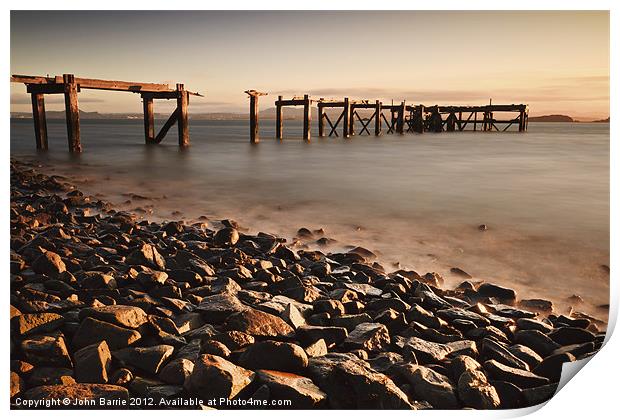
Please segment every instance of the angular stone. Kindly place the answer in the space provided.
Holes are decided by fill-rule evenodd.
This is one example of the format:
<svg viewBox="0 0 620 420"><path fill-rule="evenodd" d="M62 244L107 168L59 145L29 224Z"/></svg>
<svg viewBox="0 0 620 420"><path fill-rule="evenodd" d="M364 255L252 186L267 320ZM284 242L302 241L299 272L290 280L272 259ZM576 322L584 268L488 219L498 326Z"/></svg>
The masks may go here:
<svg viewBox="0 0 620 420"><path fill-rule="evenodd" d="M87 317L81 323L73 338L72 347L77 349L105 340L110 349L117 349L127 347L141 338L140 332L134 330L121 327L114 324Z"/></svg>
<svg viewBox="0 0 620 420"><path fill-rule="evenodd" d="M220 357L206 354L199 357L195 362L194 368L184 385L185 389L202 397L207 399L214 398L233 398L250 383L251 383L255 376L254 372L235 365Z"/></svg>
<svg viewBox="0 0 620 420"><path fill-rule="evenodd" d="M541 404L549 400L554 396L556 392L558 387L558 383L551 383L551 384L540 386L540 387L525 389L521 392L526 406L533 406Z"/></svg>
<svg viewBox="0 0 620 420"><path fill-rule="evenodd" d="M561 327L556 329L552 332L548 334L548 337L557 343L561 345L566 345L581 344L595 341L595 335L589 331L581 328L571 327Z"/></svg>
<svg viewBox="0 0 620 420"><path fill-rule="evenodd" d="M504 364L518 369L529 370L529 365L524 361L520 359L509 350L506 346L488 338L483 338L481 341L481 350L480 354L484 360L488 360L493 359Z"/></svg>
<svg viewBox="0 0 620 420"><path fill-rule="evenodd" d="M398 388L390 378L373 370L364 362L351 356L330 354L323 357L314 358L310 359L308 371L312 380L323 392L327 393L330 408L335 409L409 409L413 408L404 392Z"/></svg>
<svg viewBox="0 0 620 420"><path fill-rule="evenodd" d="M133 265L143 265L158 270L165 270L165 260L154 246L146 243L141 245L127 256L126 263Z"/></svg>
<svg viewBox="0 0 620 420"><path fill-rule="evenodd" d="M324 355L328 353L327 345L324 339L320 339L305 348L305 351L309 358L310 357L319 357Z"/></svg>
<svg viewBox="0 0 620 420"><path fill-rule="evenodd" d="M474 371L479 370L483 367L476 360L469 356L464 355L460 355L452 359L449 366L451 378L458 382L460 377L464 372L469 371Z"/></svg>
<svg viewBox="0 0 620 420"><path fill-rule="evenodd" d="M38 274L43 274L47 275L51 277L56 277L62 273L66 271L66 266L59 255L51 251L46 251L35 259L32 265L32 269Z"/></svg>
<svg viewBox="0 0 620 420"><path fill-rule="evenodd" d="M324 407L328 396L316 386L309 378L289 373L270 370L259 370L257 373L258 382L265 385L269 388L269 395L271 400L290 400L292 405L286 407L292 409L305 409L320 408Z"/></svg>
<svg viewBox="0 0 620 420"><path fill-rule="evenodd" d="M269 337L289 337L295 334L295 330L281 318L277 316L269 314L265 312L248 307L247 309L233 314L227 318L226 323L228 330L234 330L241 331L254 336Z"/></svg>
<svg viewBox="0 0 620 420"><path fill-rule="evenodd" d="M324 340L328 348L341 343L345 340L348 335L347 330L341 327L329 327L304 325L297 330L298 337L305 343L313 343L320 339Z"/></svg>
<svg viewBox="0 0 620 420"><path fill-rule="evenodd" d="M125 365L135 367L152 374L157 374L160 368L172 354L174 351L174 347L170 345L155 345L157 346L145 347L130 347L121 349L113 352L112 354L114 358L119 360Z"/></svg>
<svg viewBox="0 0 620 420"><path fill-rule="evenodd" d="M209 339L201 341L200 347L201 353L205 353L214 355L222 357L228 359L231 353L230 349L225 345L215 340Z"/></svg>
<svg viewBox="0 0 620 420"><path fill-rule="evenodd" d="M568 353L562 353L558 354L547 356L542 362L540 362L532 372L536 374L548 378L552 382L559 382L561 375L563 364L573 362L576 360L572 354Z"/></svg>
<svg viewBox="0 0 620 420"><path fill-rule="evenodd" d="M301 326L306 324L306 320L296 306L291 303L288 303L285 308L281 315L281 316L285 321L296 329Z"/></svg>
<svg viewBox="0 0 620 420"><path fill-rule="evenodd" d="M549 383L548 379L537 375L528 371L519 369L512 368L494 360L489 360L484 363L484 367L490 377L496 380L509 382L521 388L530 388L538 386L545 385Z"/></svg>
<svg viewBox="0 0 620 420"><path fill-rule="evenodd" d="M114 324L127 328L136 329L148 321L147 315L142 308L136 306L118 305L108 305L106 306L85 308L80 311L79 315L80 321L88 317Z"/></svg>
<svg viewBox="0 0 620 420"><path fill-rule="evenodd" d="M447 377L438 373L431 369L423 366L408 364L400 367L399 372L412 386L412 390L417 399L428 401L435 409L455 409L459 407L454 388Z"/></svg>
<svg viewBox="0 0 620 420"><path fill-rule="evenodd" d="M12 399L21 393L25 388L25 384L22 378L16 373L12 371L10 373L10 398Z"/></svg>
<svg viewBox="0 0 620 420"><path fill-rule="evenodd" d="M16 332L21 335L37 334L54 331L61 327L64 322L64 318L60 315L53 313L41 312L43 313L24 314L11 318L12 329Z"/></svg>
<svg viewBox="0 0 620 420"><path fill-rule="evenodd" d="M238 296L228 293L222 293L205 297L200 303L196 309L199 312L203 314L203 318L208 322L214 324L221 324L231 315L249 308L236 297Z"/></svg>
<svg viewBox="0 0 620 420"><path fill-rule="evenodd" d="M75 367L75 378L77 382L84 383L108 383L108 372L110 368L111 360L111 356L109 348L105 340L101 342L87 346L74 353Z"/></svg>
<svg viewBox="0 0 620 420"><path fill-rule="evenodd" d="M536 366L543 360L535 351L528 347L520 344L515 344L509 348L511 353L528 364L530 371Z"/></svg>
<svg viewBox="0 0 620 420"><path fill-rule="evenodd" d="M344 342L345 346L352 349L362 349L370 352L375 351L380 351L385 347L391 343L388 329L385 325L378 323L363 323L356 326L354 330L348 335Z"/></svg>
<svg viewBox="0 0 620 420"><path fill-rule="evenodd" d="M417 304L413 304L410 310L407 314L407 320L411 322L417 322L427 327L435 329L439 329L446 324L446 322L434 315L432 312L428 311L419 305Z"/></svg>
<svg viewBox="0 0 620 420"><path fill-rule="evenodd" d="M553 312L554 310L553 304L551 301L543 299L523 299L525 300L520 300L519 305L526 308L546 312Z"/></svg>
<svg viewBox="0 0 620 420"><path fill-rule="evenodd" d="M449 309L442 309L437 311L436 315L442 318L450 320L465 320L473 322L477 327L482 327L490 325L490 321L485 317L474 312L459 308L451 308Z"/></svg>
<svg viewBox="0 0 620 420"><path fill-rule="evenodd" d="M484 283L480 285L477 291L480 296L499 299L499 301L513 303L516 299L516 293L514 290L490 283Z"/></svg>
<svg viewBox="0 0 620 420"><path fill-rule="evenodd" d="M519 330L514 335L514 340L517 344L521 344L529 347L544 358L550 354L561 346L539 330Z"/></svg>
<svg viewBox="0 0 620 420"><path fill-rule="evenodd" d="M63 334L59 332L55 332L48 335L37 335L31 336L23 340L21 344L21 348L30 363L36 365L40 365L66 367L72 367L73 365L66 346Z"/></svg>
<svg viewBox="0 0 620 420"><path fill-rule="evenodd" d="M73 369L47 366L35 367L27 379L27 387L30 388L35 386L48 385L67 385L77 383L73 377L74 373Z"/></svg>
<svg viewBox="0 0 620 420"><path fill-rule="evenodd" d="M338 316L331 318L331 325L333 326L346 328L349 333L356 328L360 324L365 323L369 323L373 321L369 314L364 313L359 314Z"/></svg>
<svg viewBox="0 0 620 420"><path fill-rule="evenodd" d="M317 300L313 302L313 309L315 313L319 313L324 312L329 314L332 316L339 316L344 314L345 310L342 302L337 300L331 299L329 300Z"/></svg>
<svg viewBox="0 0 620 420"><path fill-rule="evenodd" d="M545 334L549 333L553 330L552 326L544 322L535 319L525 318L520 318L516 320L516 325L519 330L537 330Z"/></svg>
<svg viewBox="0 0 620 420"><path fill-rule="evenodd" d="M295 344L268 340L253 344L246 348L239 358L239 364L249 369L256 370L260 369L281 371L286 372L299 372L306 368L308 364L308 358L303 348Z"/></svg>
<svg viewBox="0 0 620 420"><path fill-rule="evenodd" d="M404 338L404 337L397 336L395 339L395 344L404 350L413 352L420 363L425 364L439 363L445 359L447 355L453 351L446 345L428 341L415 337Z"/></svg>
<svg viewBox="0 0 620 420"><path fill-rule="evenodd" d="M194 363L190 360L183 358L178 358L166 364L160 371L158 378L166 383L176 385L183 385L194 369Z"/></svg>
<svg viewBox="0 0 620 420"><path fill-rule="evenodd" d="M500 409L510 409L519 408L523 407L523 391L518 387L510 382L502 381L490 380L489 382L496 390L500 398Z"/></svg>
<svg viewBox="0 0 620 420"><path fill-rule="evenodd" d="M127 389L118 385L100 384L83 384L77 383L69 385L50 385L33 388L23 393L23 398L33 400L55 400L64 401L65 399L69 401L69 406L73 405L75 401L89 401L95 406L99 406L102 408L110 408L104 405L100 405L102 401L112 401L116 402L130 399Z"/></svg>
<svg viewBox="0 0 620 420"><path fill-rule="evenodd" d="M485 375L481 372L477 370L468 370L461 375L458 381L457 388L459 397L465 406L477 409L494 409L500 407L500 399L495 387L489 384Z"/></svg>
<svg viewBox="0 0 620 420"><path fill-rule="evenodd" d="M92 289L116 289L117 285L116 281L113 276L103 273L94 271L84 273L80 281L80 287L85 290Z"/></svg>
<svg viewBox="0 0 620 420"><path fill-rule="evenodd" d="M231 227L226 227L219 230L215 233L214 238L214 245L220 247L229 247L234 245L238 242L239 238L239 234L237 230Z"/></svg>

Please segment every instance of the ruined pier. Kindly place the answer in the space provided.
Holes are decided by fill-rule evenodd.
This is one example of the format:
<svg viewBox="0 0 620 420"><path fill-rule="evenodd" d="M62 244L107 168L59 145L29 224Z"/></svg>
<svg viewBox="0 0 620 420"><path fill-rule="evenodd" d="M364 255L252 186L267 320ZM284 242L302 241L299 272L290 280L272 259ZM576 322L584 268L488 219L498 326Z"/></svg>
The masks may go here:
<svg viewBox="0 0 620 420"><path fill-rule="evenodd" d="M188 105L190 96L203 96L196 92L191 92L185 89L184 84L176 84L176 88L170 88L168 84L146 83L83 78L76 77L72 74L64 74L60 77L15 75L11 76L11 82L25 84L27 92L31 94L33 117L37 150L48 150L47 122L46 124L44 94L64 94L68 143L69 151L75 153L82 152L78 98L78 93L83 89L89 89L140 93L143 103L145 143L150 144L159 144L173 125L177 123L178 131L178 142L180 147L186 147L190 145ZM154 99L176 100L177 104L176 108L156 135L154 121Z"/></svg>

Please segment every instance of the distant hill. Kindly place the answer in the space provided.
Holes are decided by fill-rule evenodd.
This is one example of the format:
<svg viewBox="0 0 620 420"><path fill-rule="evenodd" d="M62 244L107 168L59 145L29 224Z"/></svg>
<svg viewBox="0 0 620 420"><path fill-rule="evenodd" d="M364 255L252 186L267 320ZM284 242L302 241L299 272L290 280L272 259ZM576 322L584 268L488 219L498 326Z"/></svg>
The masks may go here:
<svg viewBox="0 0 620 420"><path fill-rule="evenodd" d="M610 121L610 117L608 117L605 119L597 120L591 122L600 123L609 123Z"/></svg>
<svg viewBox="0 0 620 420"><path fill-rule="evenodd" d="M529 118L529 122L575 122L575 121L572 117L565 115L561 115L555 114L553 115L536 116L534 117L530 116Z"/></svg>

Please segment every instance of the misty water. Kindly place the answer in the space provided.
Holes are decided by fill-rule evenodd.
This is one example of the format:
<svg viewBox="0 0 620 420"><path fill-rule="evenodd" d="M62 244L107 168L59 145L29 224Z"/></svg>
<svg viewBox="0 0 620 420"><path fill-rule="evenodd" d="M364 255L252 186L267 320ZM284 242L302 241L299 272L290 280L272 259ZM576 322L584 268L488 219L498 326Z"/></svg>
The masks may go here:
<svg viewBox="0 0 620 420"><path fill-rule="evenodd" d="M324 236L338 240L331 249L343 249L348 245L361 245L375 252L389 271L397 265L424 273L434 271L442 275L450 287L463 280L449 272L451 267L459 267L479 280L491 281L517 289L521 298L547 298L556 301L556 311L567 313L569 305L605 319L609 298L609 254L609 124L530 123L528 133L480 133L466 132L414 135L356 136L349 140L338 138L313 139L309 144L301 140L301 122L285 121L285 141L275 141L273 121L262 121L260 145L249 144L247 121L190 121L191 149L180 152L174 127L160 146L144 146L142 121L81 121L83 155L75 157L68 154L64 120L48 120L50 151L37 154L31 120L11 120L11 156L42 164L46 173L69 176L80 189L107 199L124 209L135 210L148 219L184 219L191 222L204 215L211 219L232 218L253 232L264 231L292 238L299 227L325 230ZM586 302L579 305L568 299L573 293L582 296ZM487 224L488 231L478 231L479 224Z"/></svg>

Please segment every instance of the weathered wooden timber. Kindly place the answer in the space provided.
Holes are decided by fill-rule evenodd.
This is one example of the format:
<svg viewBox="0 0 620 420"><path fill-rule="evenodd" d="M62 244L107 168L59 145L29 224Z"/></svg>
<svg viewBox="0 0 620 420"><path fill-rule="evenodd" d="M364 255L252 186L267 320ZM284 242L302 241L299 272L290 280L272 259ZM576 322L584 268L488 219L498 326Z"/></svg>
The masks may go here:
<svg viewBox="0 0 620 420"><path fill-rule="evenodd" d="M250 137L251 143L255 144L259 142L259 118L258 97L267 95L267 93L260 92L255 90L248 90L244 92L249 96L250 102Z"/></svg>
<svg viewBox="0 0 620 420"><path fill-rule="evenodd" d="M283 100L282 96L278 96L278 100L275 102L276 110L276 138L280 140L282 139L282 108L286 106L303 106L303 132L302 137L305 141L309 141L311 137L311 105L313 101L309 97L306 93L303 98L295 97L289 100Z"/></svg>
<svg viewBox="0 0 620 420"><path fill-rule="evenodd" d="M185 90L184 84L177 84L175 89L170 88L168 84L118 81L75 77L73 74L65 74L60 77L17 75L11 76L11 82L26 84L27 92L31 94L36 143L37 149L47 150L48 145L44 98L44 94L64 94L68 142L70 152L78 153L82 151L80 132L80 123L78 101L78 93L84 89L88 89L131 92L140 94L143 101L145 144L157 144L161 142L173 124L178 123L179 147L186 147L190 145L189 136L188 110L189 96L203 96L198 93ZM154 99L176 99L177 107L156 136L155 134L154 119Z"/></svg>

